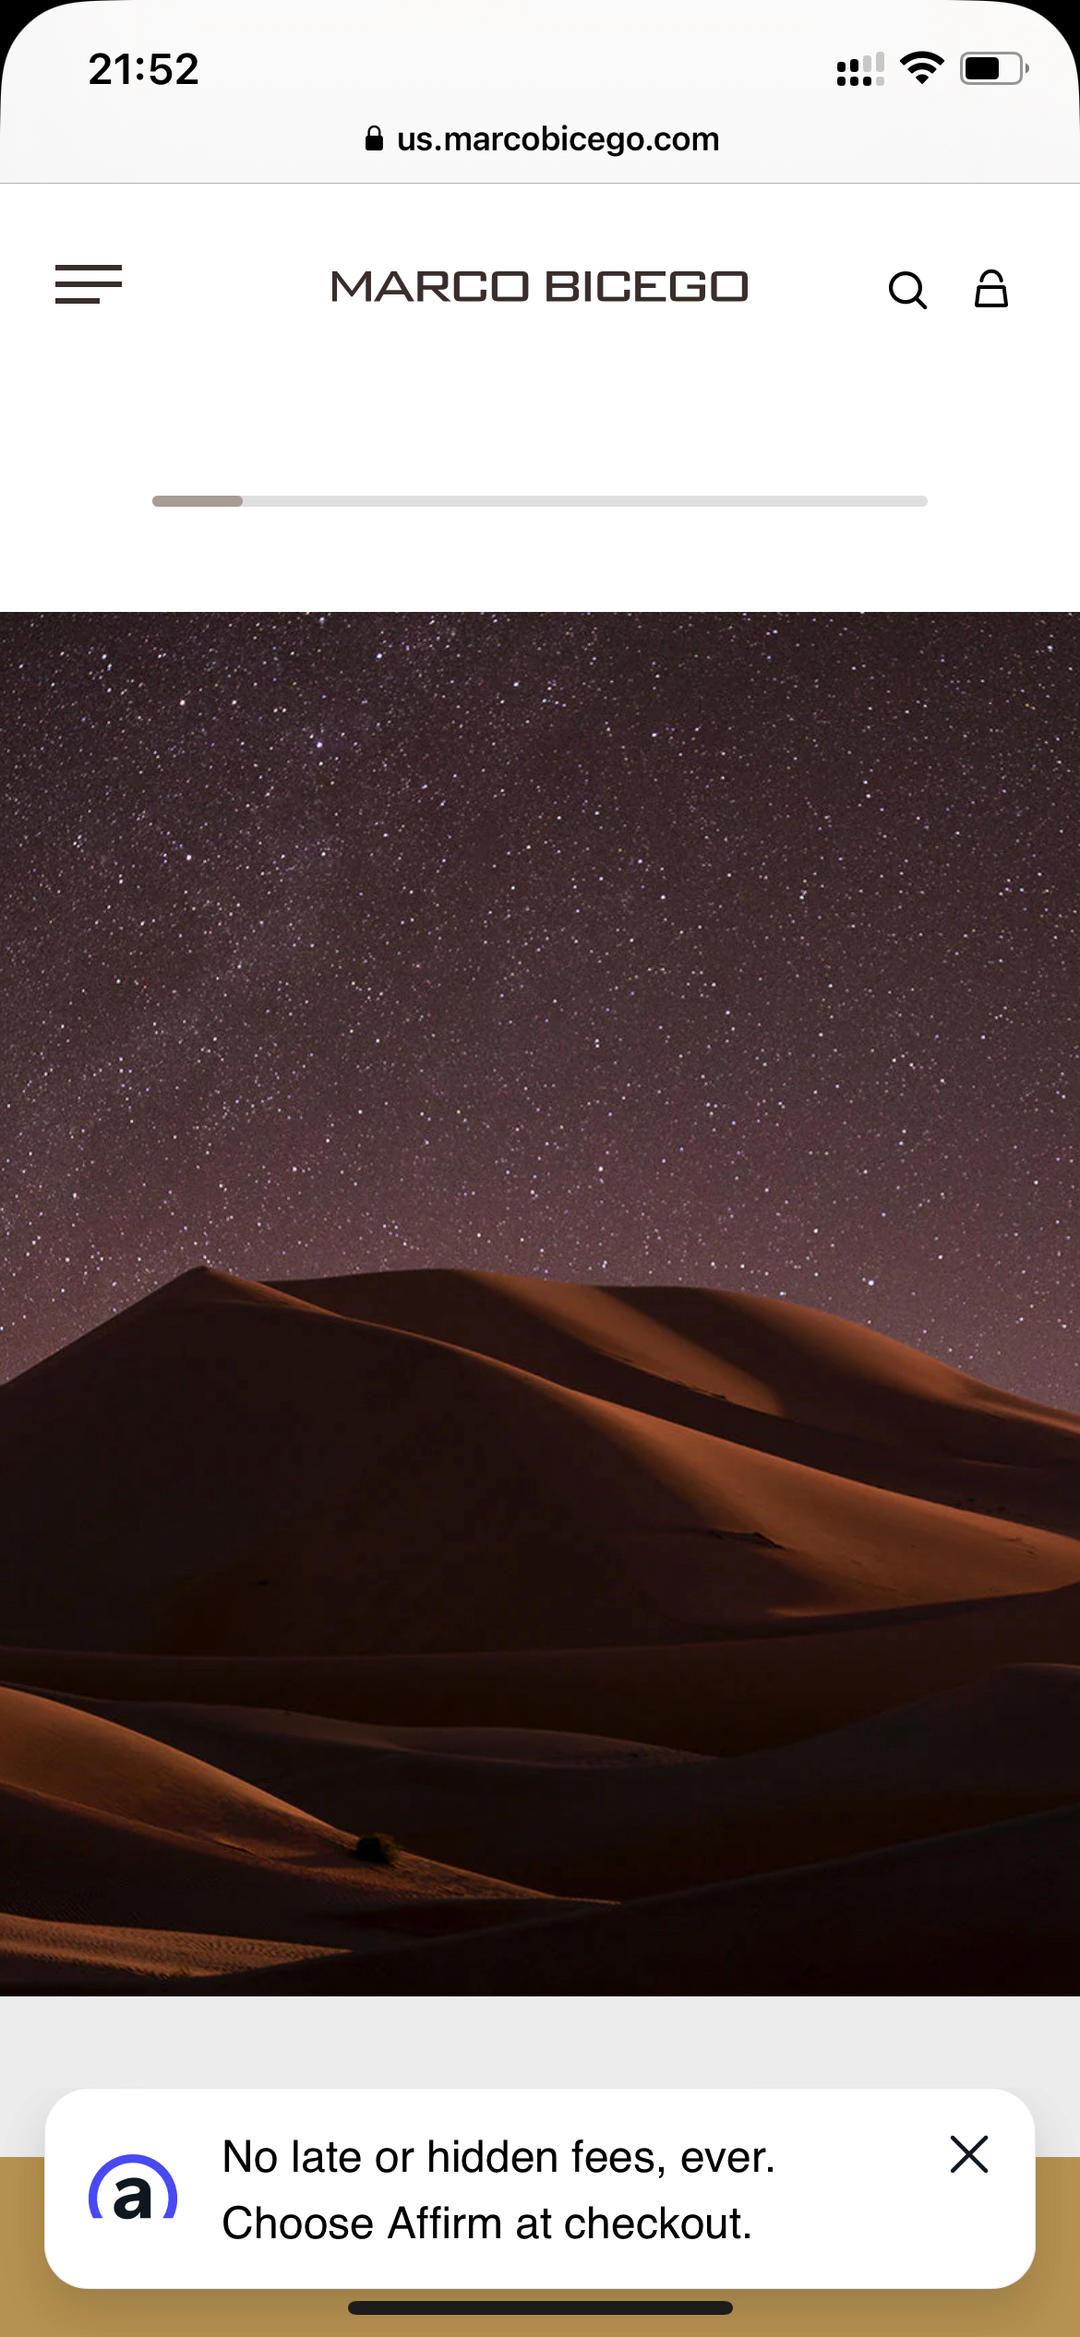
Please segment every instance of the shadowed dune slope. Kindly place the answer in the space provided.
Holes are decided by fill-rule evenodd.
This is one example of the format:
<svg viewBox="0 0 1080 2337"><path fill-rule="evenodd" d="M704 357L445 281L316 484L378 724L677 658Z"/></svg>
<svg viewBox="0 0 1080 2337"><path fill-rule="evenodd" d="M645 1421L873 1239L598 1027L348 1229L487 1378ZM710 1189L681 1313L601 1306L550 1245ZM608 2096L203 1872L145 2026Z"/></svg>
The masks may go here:
<svg viewBox="0 0 1080 2337"><path fill-rule="evenodd" d="M386 1872L349 1863L344 1852L321 1867L253 1860L223 1848L37 1795L0 1788L0 1821L5 1847L2 1920L10 1916L163 1934L188 1932L364 1951L382 1940L447 1935L520 1919L542 1904L566 1904L484 1877L466 1875L403 1852L399 1864Z"/></svg>
<svg viewBox="0 0 1080 2337"><path fill-rule="evenodd" d="M480 1272L407 1271L284 1283L274 1287L342 1315L439 1339L594 1394L629 1400L603 1367L614 1364L746 1407L824 1429L975 1458L1080 1462L1080 1420L996 1389L863 1326L794 1303L700 1288L591 1286Z"/></svg>
<svg viewBox="0 0 1080 2337"><path fill-rule="evenodd" d="M1080 1954L1080 1809L1070 1808L838 1861L597 1911L553 1918L468 1942L437 1942L336 1961L315 1972L295 1964L268 1978L252 1975L253 1991L343 1993L516 1995L536 1988L555 1995L843 1993L1072 1993Z"/></svg>
<svg viewBox="0 0 1080 2337"><path fill-rule="evenodd" d="M1080 1587L919 1613L902 1619L865 1617L830 1628L744 1636L711 1643L378 1657L267 1657L115 1654L50 1649L0 1648L0 1678L85 1698L254 1707L392 1727L528 1729L613 1738L711 1755L741 1754L822 1734L873 1713L972 1682L1013 1663L1080 1665Z"/></svg>
<svg viewBox="0 0 1080 2337"><path fill-rule="evenodd" d="M700 1883L810 1863L1080 1799L1080 1668L1032 1666L1003 1670L987 1679L776 1751L712 1761L598 1739L490 1730L381 1729L274 1711L140 1704L99 1706L135 1728L298 1803L335 1826L385 1826L422 1854L565 1896L641 1897Z"/></svg>
<svg viewBox="0 0 1080 2337"><path fill-rule="evenodd" d="M1074 1986L1080 1932L1080 1421L991 1388L871 1332L791 1305L711 1291L589 1288L485 1274L411 1273L270 1286L203 1270L183 1277L0 1391L0 1942L0 1985L420 1992L1060 1989ZM357 1835L382 1831L404 1846L388 1865L352 1857Z"/></svg>
<svg viewBox="0 0 1080 2337"><path fill-rule="evenodd" d="M126 1724L8 1687L0 1690L0 1787L36 1793L72 1807L98 1811L119 1820L160 1827L257 1856L320 1864L343 1848L340 1833L332 1826L165 1742L156 1742Z"/></svg>
<svg viewBox="0 0 1080 2337"><path fill-rule="evenodd" d="M218 1274L190 1274L0 1391L0 1486L7 1531L0 1626L10 1643L205 1654L470 1651L663 1644L869 1613L1053 1591L1080 1579L1078 1535L892 1490L744 1444L431 1335ZM1075 1483L1076 1424L1016 1405L886 1341L798 1310L751 1311L756 1354L769 1330L781 1403L802 1340L807 1387L833 1385L837 1416L846 1404L844 1371L869 1383L875 1423L892 1404L899 1441L933 1418L942 1450L973 1420L985 1455L996 1437L1004 1475L1011 1461ZM726 1371L722 1336L743 1354L743 1303L691 1293L578 1293L558 1301L612 1337L607 1310L645 1324L634 1390L640 1398L713 1342L721 1357L712 1372L752 1394L741 1363ZM485 1278L386 1276L378 1284L466 1283L483 1313ZM690 1309L683 1329L645 1315L673 1311L676 1297ZM560 1287L535 1284L540 1315ZM696 1344L689 1336L697 1298L706 1309ZM769 1393L760 1352L754 1388Z"/></svg>
<svg viewBox="0 0 1080 2337"><path fill-rule="evenodd" d="M372 1867L353 1860L346 1832L186 1753L115 1722L32 1694L0 1690L0 1838L5 1846L0 1891L5 1913L62 1922L241 1934L337 1944L344 1926L408 1920L416 1907L453 1925L459 1902L536 1904L527 1890L404 1854L393 1867Z"/></svg>

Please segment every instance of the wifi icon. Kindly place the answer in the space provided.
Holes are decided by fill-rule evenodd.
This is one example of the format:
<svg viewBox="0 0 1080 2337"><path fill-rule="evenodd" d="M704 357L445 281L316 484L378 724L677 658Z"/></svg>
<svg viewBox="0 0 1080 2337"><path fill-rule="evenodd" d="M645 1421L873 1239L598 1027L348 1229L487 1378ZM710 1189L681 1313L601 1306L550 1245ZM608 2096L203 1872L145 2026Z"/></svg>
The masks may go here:
<svg viewBox="0 0 1080 2337"><path fill-rule="evenodd" d="M902 57L900 61L903 67L920 83L925 83L944 62L943 56L927 50L911 51Z"/></svg>

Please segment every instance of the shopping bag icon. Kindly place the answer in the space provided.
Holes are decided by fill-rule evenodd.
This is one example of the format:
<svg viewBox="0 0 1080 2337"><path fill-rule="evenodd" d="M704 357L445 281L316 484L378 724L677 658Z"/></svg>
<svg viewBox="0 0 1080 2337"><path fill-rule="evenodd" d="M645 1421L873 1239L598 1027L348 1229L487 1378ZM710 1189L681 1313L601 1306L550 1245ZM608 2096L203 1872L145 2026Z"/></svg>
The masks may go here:
<svg viewBox="0 0 1080 2337"><path fill-rule="evenodd" d="M983 271L979 279L975 296L975 306L1003 308L1008 307L1008 297L1006 285L999 271L991 269Z"/></svg>

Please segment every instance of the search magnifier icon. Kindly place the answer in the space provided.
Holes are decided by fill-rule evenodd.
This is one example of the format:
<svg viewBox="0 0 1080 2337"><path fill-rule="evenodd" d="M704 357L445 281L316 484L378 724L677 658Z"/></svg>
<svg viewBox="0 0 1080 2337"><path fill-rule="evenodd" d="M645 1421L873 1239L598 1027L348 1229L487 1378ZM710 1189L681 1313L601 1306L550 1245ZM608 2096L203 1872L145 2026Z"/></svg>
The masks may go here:
<svg viewBox="0 0 1080 2337"><path fill-rule="evenodd" d="M925 310L927 305L923 297L923 281L917 273L905 270L894 273L889 283L889 293L892 299L901 305L917 304Z"/></svg>

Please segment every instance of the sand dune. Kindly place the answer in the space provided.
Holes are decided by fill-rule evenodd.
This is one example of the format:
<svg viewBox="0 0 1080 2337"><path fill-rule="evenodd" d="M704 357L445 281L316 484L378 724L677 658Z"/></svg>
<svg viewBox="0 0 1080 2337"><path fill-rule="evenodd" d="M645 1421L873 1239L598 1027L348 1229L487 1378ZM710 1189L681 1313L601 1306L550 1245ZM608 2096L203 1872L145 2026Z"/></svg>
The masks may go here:
<svg viewBox="0 0 1080 2337"><path fill-rule="evenodd" d="M132 1704L100 1706L139 1730L301 1804L332 1825L345 1826L363 1811L429 1858L479 1869L558 1896L633 1897L810 1863L1080 1800L1080 1668L1032 1666L1008 1669L976 1683L790 1746L740 1758L704 1759L657 1748L535 1732L378 1729L294 1714L211 1707Z"/></svg>
<svg viewBox="0 0 1080 2337"><path fill-rule="evenodd" d="M308 1944L209 1935L180 1931L158 1932L114 1926L55 1923L33 1918L0 1916L0 1991L77 1990L256 1972L297 1961L310 1967L345 1950L317 1949Z"/></svg>
<svg viewBox="0 0 1080 2337"><path fill-rule="evenodd" d="M8 1688L0 1690L0 1787L35 1792L72 1807L98 1811L120 1820L155 1826L252 1855L319 1864L342 1852L342 1840L332 1827L168 1745L155 1743L114 1721Z"/></svg>
<svg viewBox="0 0 1080 2337"><path fill-rule="evenodd" d="M1080 1803L1080 1421L993 1389L876 1334L790 1305L711 1291L592 1289L499 1276L430 1272L265 1285L204 1271L184 1277L0 1391L0 1638L0 1797L5 1846L0 1986L39 1966L78 1985L261 1985L256 1964L291 1986L407 1986L872 1986L908 1950L946 1988L965 1872L973 1894L1043 1888L1071 1849L1067 1805ZM1016 1922L1018 1984L1036 1988L1073 1941L1071 1882L1058 1876L1054 1910L1036 1902ZM405 1846L391 1867L364 1867L349 1854L356 1834L378 1828ZM1005 1969L1006 1929L986 1913L987 1956ZM759 1978L697 1979L723 1945L724 1969Z"/></svg>
<svg viewBox="0 0 1080 2337"><path fill-rule="evenodd" d="M1080 1421L1005 1393L867 1328L789 1302L686 1287L603 1288L484 1273L403 1272L276 1284L274 1288L340 1315L440 1339L590 1393L626 1400L625 1389L596 1377L603 1364L613 1363L750 1408L827 1429L981 1458L992 1443L992 1459L1076 1460Z"/></svg>
<svg viewBox="0 0 1080 2337"><path fill-rule="evenodd" d="M564 1771L604 1792L632 1794L642 1774L657 1775L674 1796L718 1778L809 1798L824 1785L849 1784L855 1771L864 1787L936 1787L946 1775L958 1783L1080 1793L1080 1667L1057 1663L1008 1666L968 1686L887 1710L867 1720L750 1757L717 1760L654 1745L551 1731L359 1725L309 1715L239 1707L122 1703L94 1707L134 1730L210 1760L212 1746L228 1752L228 1771L242 1773L249 1764L275 1771L274 1792L289 1769L304 1782L304 1806L313 1806L314 1781L322 1770L334 1791L352 1795L344 1776L352 1762L360 1775L399 1776L407 1782L440 1781L473 1801L477 1783L506 1776L517 1793L533 1790L564 1801ZM347 1809L325 1814L330 1824L345 1824L358 1810L352 1800ZM252 1780L265 1787L271 1790L270 1776Z"/></svg>
<svg viewBox="0 0 1080 2337"><path fill-rule="evenodd" d="M351 1855L352 1835L188 1754L113 1721L9 1688L0 1692L0 1836L4 1843L2 1890L5 1916L43 1917L53 1923L244 1935L354 1947L382 1928L453 1928L461 1921L494 1920L536 1903L531 1893L508 1882L463 1872L405 1852L392 1867L360 1864Z"/></svg>
<svg viewBox="0 0 1080 2337"><path fill-rule="evenodd" d="M617 1291L490 1274L406 1272L275 1286L347 1318L436 1338L581 1392L868 1484L1067 1532L1076 1527L1077 1420L1029 1405L871 1332L785 1303L751 1300L727 1293L656 1289Z"/></svg>
<svg viewBox="0 0 1080 2337"><path fill-rule="evenodd" d="M90 1698L257 1707L390 1726L516 1728L608 1737L714 1755L739 1754L819 1735L870 1714L975 1680L1014 1662L1080 1664L1080 1588L932 1610L905 1616L842 1618L826 1628L797 1627L703 1643L376 1657L289 1658L98 1654L67 1650L0 1648L0 1678Z"/></svg>
<svg viewBox="0 0 1080 2337"><path fill-rule="evenodd" d="M1080 1809L1067 1809L822 1865L634 1903L617 1909L557 1917L478 1940L417 1945L326 1965L314 1974L295 1964L268 1982L253 1975L252 1988L346 1993L518 1995L536 1986L537 1973L551 1994L988 1993L1073 1993L1080 1946Z"/></svg>
<svg viewBox="0 0 1080 2337"><path fill-rule="evenodd" d="M0 1477L11 1534L3 1632L11 1642L105 1649L289 1653L499 1649L663 1643L816 1618L1047 1591L1080 1580L1080 1539L862 1483L578 1390L446 1342L340 1314L295 1296L209 1274L190 1276L0 1392ZM1080 1438L1048 1414L1020 1425L1060 1472ZM969 1413L1008 1450L1017 1420L1005 1407L980 1411L973 1396ZM952 1395L939 1403L943 1434L959 1406Z"/></svg>

